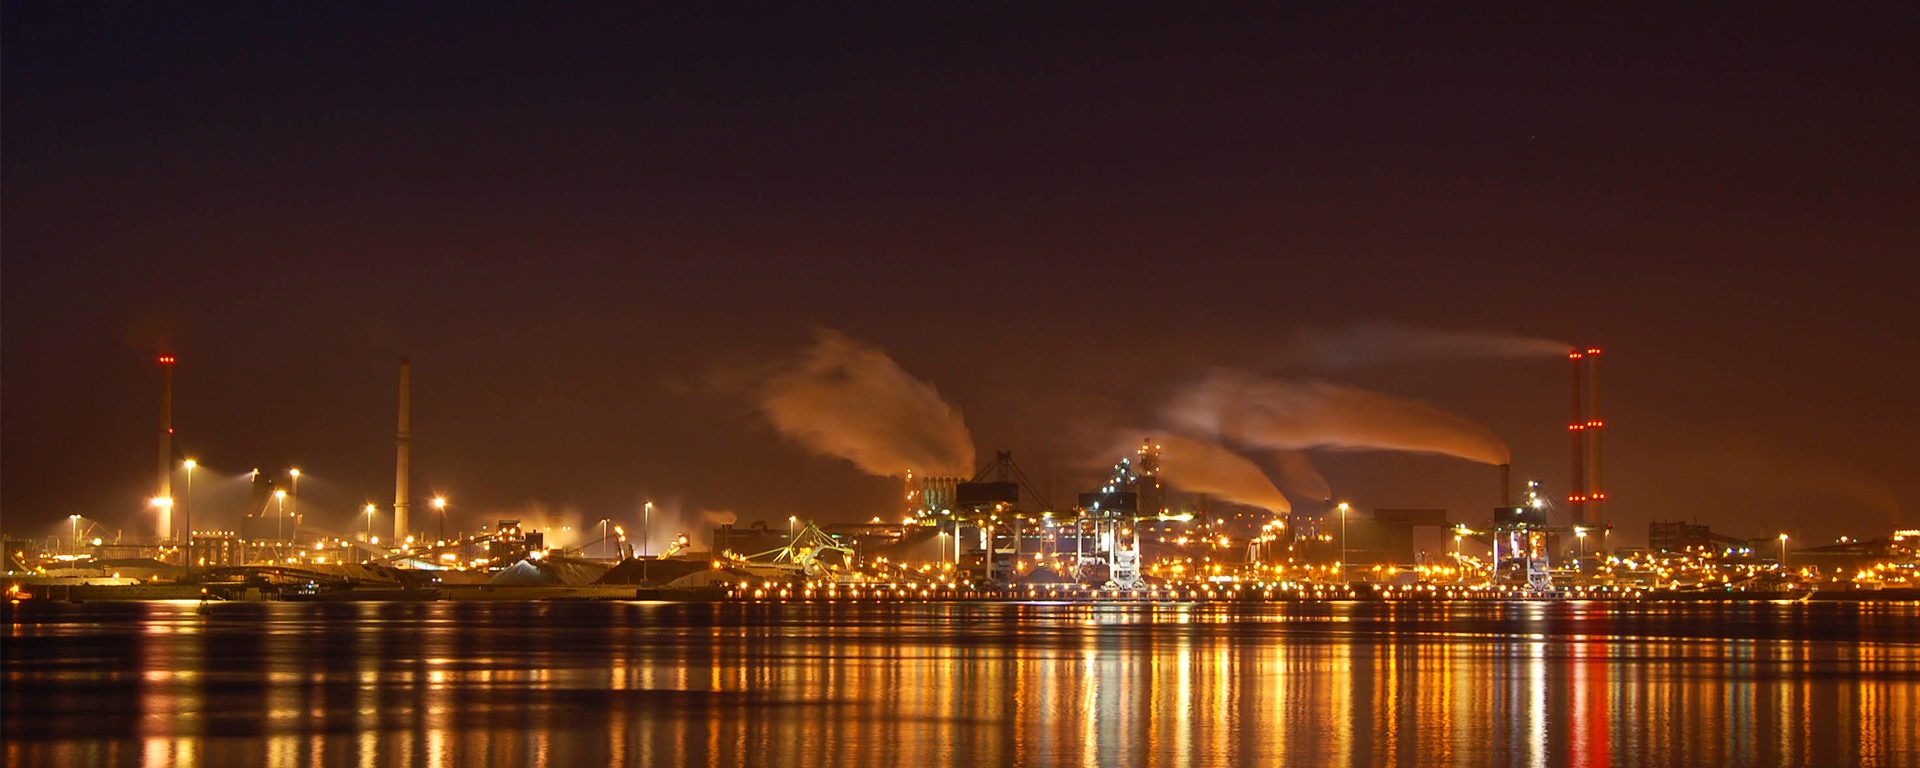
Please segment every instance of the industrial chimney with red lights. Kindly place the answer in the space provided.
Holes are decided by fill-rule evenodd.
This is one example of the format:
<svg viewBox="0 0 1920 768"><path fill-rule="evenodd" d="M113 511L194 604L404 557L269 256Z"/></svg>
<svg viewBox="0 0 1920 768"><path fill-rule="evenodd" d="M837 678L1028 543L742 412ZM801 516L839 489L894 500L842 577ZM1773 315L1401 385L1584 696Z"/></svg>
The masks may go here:
<svg viewBox="0 0 1920 768"><path fill-rule="evenodd" d="M172 439L173 430L171 413L172 407L174 355L167 354L158 357L162 380L158 454L158 473L156 491L151 503L157 513L156 526L159 539L163 544L174 540L171 511Z"/></svg>
<svg viewBox="0 0 1920 768"><path fill-rule="evenodd" d="M1599 417L1597 403L1597 369L1602 350L1596 346L1568 353L1572 369L1572 416L1568 425L1571 442L1572 470L1568 500L1575 525L1596 529L1605 525L1603 507L1606 496L1601 480L1601 432L1605 422Z"/></svg>

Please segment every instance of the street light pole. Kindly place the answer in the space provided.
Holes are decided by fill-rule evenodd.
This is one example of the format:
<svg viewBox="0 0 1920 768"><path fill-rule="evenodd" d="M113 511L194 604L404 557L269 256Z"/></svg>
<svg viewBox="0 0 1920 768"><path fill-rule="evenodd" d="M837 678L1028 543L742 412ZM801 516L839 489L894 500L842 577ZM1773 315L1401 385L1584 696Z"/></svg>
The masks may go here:
<svg viewBox="0 0 1920 768"><path fill-rule="evenodd" d="M369 547L373 546L377 544L377 538L373 532L373 526L374 518L377 508L374 503L369 502L365 507L367 528L366 533L366 537ZM374 556L373 552L370 548L367 552L367 562L372 562Z"/></svg>
<svg viewBox="0 0 1920 768"><path fill-rule="evenodd" d="M1779 537L1781 549L1780 564L1781 571L1784 573L1788 567L1787 544L1789 536L1785 533L1780 533Z"/></svg>
<svg viewBox="0 0 1920 768"><path fill-rule="evenodd" d="M280 559L277 544L284 539L285 501L288 494L283 490L276 490L274 494L277 506L276 523L276 548L274 558L277 562Z"/></svg>
<svg viewBox="0 0 1920 768"><path fill-rule="evenodd" d="M181 532L184 545L186 567L192 568L192 560L191 495L193 470L197 467L197 462L191 458L182 462L186 472L186 483L180 520Z"/></svg>
<svg viewBox="0 0 1920 768"><path fill-rule="evenodd" d="M1076 550L1076 557L1074 563L1074 581L1079 584L1085 556L1084 537L1084 512L1076 512L1076 526L1075 530Z"/></svg>
<svg viewBox="0 0 1920 768"><path fill-rule="evenodd" d="M643 557L649 553L650 547L650 515L653 504L650 500L644 503L643 516L643 527L641 547L641 553Z"/></svg>
<svg viewBox="0 0 1920 768"><path fill-rule="evenodd" d="M1347 502L1341 502L1338 506L1341 516L1341 555L1339 565L1341 583L1347 583L1347 568L1346 564L1347 550L1347 519L1350 506Z"/></svg>

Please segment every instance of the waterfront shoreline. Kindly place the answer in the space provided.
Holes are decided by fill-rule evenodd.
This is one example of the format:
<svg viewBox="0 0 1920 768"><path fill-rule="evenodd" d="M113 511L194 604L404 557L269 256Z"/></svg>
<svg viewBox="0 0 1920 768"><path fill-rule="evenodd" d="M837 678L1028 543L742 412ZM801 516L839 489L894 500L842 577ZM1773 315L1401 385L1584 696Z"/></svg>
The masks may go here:
<svg viewBox="0 0 1920 768"><path fill-rule="evenodd" d="M1590 590L1537 593L1527 591L1436 587L1431 590L1356 585L1352 588L1327 587L1319 590L1208 589L1197 587L1184 589L1124 590L1087 588L1042 590L923 588L911 584L832 593L825 590L748 591L735 589L651 587L624 585L531 586L454 585L419 588L353 588L307 591L282 585L39 583L15 580L6 585L11 604L27 601L84 602L127 602L191 600L213 602L486 602L611 601L789 603L896 602L1049 602L1155 604L1313 603L1346 601L1389 602L1587 601L1627 603L1650 602L1813 602L1904 603L1920 601L1920 589L1774 591L1625 589L1617 591Z"/></svg>

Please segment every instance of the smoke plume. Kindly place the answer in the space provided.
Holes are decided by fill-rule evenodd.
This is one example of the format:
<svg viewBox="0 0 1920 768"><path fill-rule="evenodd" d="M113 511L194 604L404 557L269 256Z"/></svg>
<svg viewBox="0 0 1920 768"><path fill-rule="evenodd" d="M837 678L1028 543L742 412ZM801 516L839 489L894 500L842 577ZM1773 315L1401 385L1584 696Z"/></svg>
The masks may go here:
<svg viewBox="0 0 1920 768"><path fill-rule="evenodd" d="M1294 363L1325 368L1342 368L1403 361L1462 358L1503 358L1564 356L1572 346L1562 342L1513 334L1416 328L1384 323L1373 323L1336 331L1302 331L1294 335L1287 348L1286 358Z"/></svg>
<svg viewBox="0 0 1920 768"><path fill-rule="evenodd" d="M1483 426L1432 405L1357 388L1320 381L1295 382L1265 379L1218 369L1206 379L1177 396L1166 410L1168 420L1182 429L1249 446L1289 450L1321 448L1390 450L1444 454L1487 464L1509 464L1510 451L1500 439Z"/></svg>
<svg viewBox="0 0 1920 768"><path fill-rule="evenodd" d="M1330 486L1324 476L1319 473L1306 453L1299 451L1279 451L1276 456L1280 471L1289 490L1298 492L1312 498L1324 501L1332 498Z"/></svg>
<svg viewBox="0 0 1920 768"><path fill-rule="evenodd" d="M879 476L899 476L910 470L929 475L971 475L975 449L959 409L944 400L932 386L912 377L881 351L829 330L817 330L815 342L797 362L771 376L760 389L758 407L777 431L816 453L846 459L866 473Z"/></svg>
<svg viewBox="0 0 1920 768"><path fill-rule="evenodd" d="M1165 435L1155 440L1161 445L1160 475L1173 486L1192 492L1209 494L1226 501L1262 508L1277 513L1290 512L1291 504L1266 475L1252 462L1218 445L1175 435Z"/></svg>

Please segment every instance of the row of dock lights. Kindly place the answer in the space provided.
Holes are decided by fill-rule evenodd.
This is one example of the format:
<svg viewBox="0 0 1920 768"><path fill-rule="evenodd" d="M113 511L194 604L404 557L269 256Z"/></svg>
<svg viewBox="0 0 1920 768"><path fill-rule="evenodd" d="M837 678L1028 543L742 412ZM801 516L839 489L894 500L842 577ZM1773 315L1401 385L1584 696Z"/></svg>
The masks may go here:
<svg viewBox="0 0 1920 768"><path fill-rule="evenodd" d="M1515 585L1371 585L1361 586L1295 582L1155 587L1146 589L1122 589L1081 585L1058 585L976 589L972 585L943 581L936 583L868 583L864 596L875 599L1027 599L1050 598L1155 601L1242 601L1256 597L1262 600L1434 600L1519 597L1529 594L1527 587ZM738 599L791 601L797 597L802 601L850 599L857 600L863 597L861 585L807 582L799 585L741 583L728 589L729 596ZM1652 592L1647 588L1623 586L1581 586L1566 590L1570 598L1638 599Z"/></svg>

